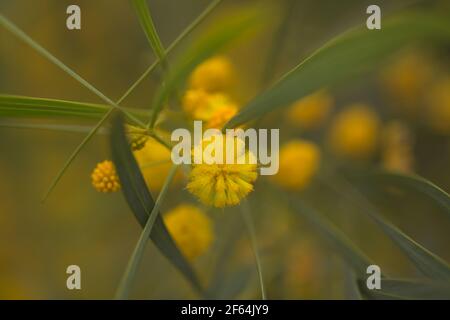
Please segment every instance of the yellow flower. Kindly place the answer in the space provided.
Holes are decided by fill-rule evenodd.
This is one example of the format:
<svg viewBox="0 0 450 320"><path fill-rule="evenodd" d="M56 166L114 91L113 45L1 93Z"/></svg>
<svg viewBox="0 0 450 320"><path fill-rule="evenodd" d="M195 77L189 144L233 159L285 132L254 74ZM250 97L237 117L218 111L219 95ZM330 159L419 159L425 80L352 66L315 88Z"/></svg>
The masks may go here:
<svg viewBox="0 0 450 320"><path fill-rule="evenodd" d="M277 174L273 176L274 182L286 189L295 190L302 190L309 184L312 178L316 173L319 167L320 161L320 150L315 144L303 140L297 139L289 142L282 146L280 150L279 165L279 170Z"/></svg>
<svg viewBox="0 0 450 320"><path fill-rule="evenodd" d="M229 59L225 57L221 56L216 56L205 61L201 64L193 71L189 80L190 88L195 89L202 89L208 92L212 92L223 91L227 90L231 85L234 79L234 73L233 66Z"/></svg>
<svg viewBox="0 0 450 320"><path fill-rule="evenodd" d="M192 260L206 252L212 244L214 238L212 222L204 212L195 206L188 204L181 204L169 212L163 217L168 230L179 248L187 258Z"/></svg>
<svg viewBox="0 0 450 320"><path fill-rule="evenodd" d="M365 159L371 156L376 149L378 140L379 128L379 119L375 112L369 107L363 104L356 104L349 107L337 115L332 124L329 133L329 142L332 149L337 155L347 157L354 159Z"/></svg>
<svg viewBox="0 0 450 320"><path fill-rule="evenodd" d="M382 161L383 165L386 169L404 172L408 172L412 171L414 159L412 148L413 141L412 133L406 125L397 121L392 121L383 128L382 137Z"/></svg>
<svg viewBox="0 0 450 320"><path fill-rule="evenodd" d="M120 185L119 178L116 172L115 167L112 161L106 160L104 162L98 163L96 167L93 171L91 175L92 183L94 187L97 191L106 193L109 192L115 192L119 190L121 186Z"/></svg>
<svg viewBox="0 0 450 320"><path fill-rule="evenodd" d="M142 149L134 151L134 155L137 161L149 189L153 192L157 192L161 189L172 166L171 155L171 151L161 144L152 138L149 138ZM172 184L174 185L181 180L182 176L181 171L178 171Z"/></svg>
<svg viewBox="0 0 450 320"><path fill-rule="evenodd" d="M432 87L427 96L426 100L428 108L426 108L426 118L430 127L439 133L448 134L450 133L450 77L449 77L438 82Z"/></svg>
<svg viewBox="0 0 450 320"><path fill-rule="evenodd" d="M295 102L288 110L285 117L287 122L296 127L306 130L310 130L318 128L325 120L329 114L333 105L333 99L329 93L324 90L320 90Z"/></svg>
<svg viewBox="0 0 450 320"><path fill-rule="evenodd" d="M425 55L418 52L409 52L400 56L384 69L382 71L380 77L381 82L386 91L393 100L395 107L400 111L409 115L415 115L422 97L431 78L433 73L433 69L432 65Z"/></svg>
<svg viewBox="0 0 450 320"><path fill-rule="evenodd" d="M205 121L208 128L220 128L237 113L238 109L237 105L232 102L230 98L226 95L218 93L208 93L201 89L194 90L188 90L183 99L183 107L185 111L192 119Z"/></svg>
<svg viewBox="0 0 450 320"><path fill-rule="evenodd" d="M235 155L233 164L227 164L222 161L223 164L219 164L211 159L209 159L211 164L207 164L208 158L203 156L203 163L199 164L193 164L189 177L189 182L187 186L188 191L197 197L203 204L220 208L237 205L244 198L253 190L253 184L258 177L256 159L252 153L241 148L244 142L234 137ZM225 160L226 156L226 150L231 147L231 144L227 146L227 140L224 135L221 140L223 144L219 144L222 148L218 147L217 152L221 152L222 159ZM198 152L203 152L211 143L215 143L214 137L209 141L202 141L199 145L194 148L194 155ZM215 157L216 151L210 156Z"/></svg>

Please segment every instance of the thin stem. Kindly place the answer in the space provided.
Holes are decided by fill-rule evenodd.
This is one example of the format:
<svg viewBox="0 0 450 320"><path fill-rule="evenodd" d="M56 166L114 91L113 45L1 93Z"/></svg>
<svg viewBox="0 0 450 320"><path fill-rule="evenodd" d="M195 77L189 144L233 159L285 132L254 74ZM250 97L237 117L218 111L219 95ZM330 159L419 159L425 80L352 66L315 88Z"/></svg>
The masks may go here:
<svg viewBox="0 0 450 320"><path fill-rule="evenodd" d="M117 299L123 300L128 298L132 283L136 275L139 264L141 262L146 244L149 238L154 224L158 215L161 204L164 199L178 167L177 165L173 165L160 192L143 230L129 261L125 272L122 278L115 297Z"/></svg>
<svg viewBox="0 0 450 320"><path fill-rule="evenodd" d="M69 75L80 83L89 90L113 107L121 111L136 123L142 126L144 124L140 120L125 110L110 99L74 71L36 42L14 24L5 17L0 14L0 24L27 44L34 49L40 54L51 62L55 64Z"/></svg>
<svg viewBox="0 0 450 320"><path fill-rule="evenodd" d="M254 225L253 220L251 216L251 212L248 203L244 200L240 206L242 216L247 228L251 243L252 249L254 256L258 274L259 278L261 292L262 300L266 300L266 295L263 278L262 271L261 263L259 253Z"/></svg>

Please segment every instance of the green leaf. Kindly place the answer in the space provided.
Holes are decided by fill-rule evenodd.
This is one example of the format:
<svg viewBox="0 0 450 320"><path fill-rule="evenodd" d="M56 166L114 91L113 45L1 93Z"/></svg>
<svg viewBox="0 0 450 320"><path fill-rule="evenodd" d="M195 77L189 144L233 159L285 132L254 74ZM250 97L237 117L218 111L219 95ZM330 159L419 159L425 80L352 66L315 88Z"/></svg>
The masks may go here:
<svg viewBox="0 0 450 320"><path fill-rule="evenodd" d="M159 88L152 103L152 109L154 112L149 123L149 127L153 127L164 104L176 88L181 86L184 81L196 66L209 57L239 38L241 38L245 35L262 20L261 11L253 9L241 9L238 13L224 17L220 20L216 20L213 26L189 48L185 52L180 60L171 69L167 76L163 86Z"/></svg>
<svg viewBox="0 0 450 320"><path fill-rule="evenodd" d="M360 279L357 282L358 288L362 296L368 299L375 300L413 300L417 299L422 300L446 300L450 299L450 286L447 284L422 280L385 279L381 279L381 289L375 289L369 290L366 284L366 280Z"/></svg>
<svg viewBox="0 0 450 320"><path fill-rule="evenodd" d="M385 219L378 212L377 208L362 194L360 190L356 188L344 178L337 175L335 175L333 180L326 181L333 189L337 193L350 202L356 203L360 209L377 223L381 228L400 248L414 264L419 271L424 275L432 279L439 281L450 281L450 267L446 262L419 244Z"/></svg>
<svg viewBox="0 0 450 320"><path fill-rule="evenodd" d="M342 257L353 269L357 275L361 277L366 274L367 267L373 264L347 237L330 222L326 220L323 216L295 195L292 195L289 202L294 211L300 214L308 220L320 233L329 244L335 248Z"/></svg>
<svg viewBox="0 0 450 320"><path fill-rule="evenodd" d="M450 19L442 16L416 13L401 16L391 19L385 19L381 30L369 30L364 26L344 33L330 41L281 78L274 86L255 98L238 114L227 123L226 128L232 128L257 118L280 107L284 107L305 96L321 88L336 85L351 77L357 76L369 70L384 60L391 53L404 45L417 40L444 39L447 44L450 39Z"/></svg>
<svg viewBox="0 0 450 320"><path fill-rule="evenodd" d="M124 131L123 122L121 116L114 119L111 137L111 146L113 159L122 185L122 190L127 202L141 226L145 226L151 212L155 204L135 159L131 151ZM158 215L155 221L150 237L155 244L159 249L169 260L192 284L198 291L202 291L199 281L191 266L177 247L169 233L160 215Z"/></svg>
<svg viewBox="0 0 450 320"><path fill-rule="evenodd" d="M138 15L140 23L152 48L158 59L163 66L167 66L166 55L165 51L162 44L159 36L154 25L148 5L146 0L133 0L133 5Z"/></svg>
<svg viewBox="0 0 450 320"><path fill-rule="evenodd" d="M105 105L73 101L32 97L0 94L0 118L49 118L60 117L64 118L95 119L100 119L110 108L109 106ZM128 112L141 119L145 119L146 117L143 111L136 109L126 109Z"/></svg>
<svg viewBox="0 0 450 320"><path fill-rule="evenodd" d="M387 172L377 172L368 176L369 179L384 186L396 186L401 187L421 193L427 195L434 200L444 209L446 213L450 215L450 198L449 194L431 182L419 176L410 174L411 175L406 175L401 173Z"/></svg>
<svg viewBox="0 0 450 320"><path fill-rule="evenodd" d="M411 260L421 273L430 278L436 280L450 281L450 267L445 261L419 244L385 219L375 212L370 214L383 230L400 248L409 258Z"/></svg>

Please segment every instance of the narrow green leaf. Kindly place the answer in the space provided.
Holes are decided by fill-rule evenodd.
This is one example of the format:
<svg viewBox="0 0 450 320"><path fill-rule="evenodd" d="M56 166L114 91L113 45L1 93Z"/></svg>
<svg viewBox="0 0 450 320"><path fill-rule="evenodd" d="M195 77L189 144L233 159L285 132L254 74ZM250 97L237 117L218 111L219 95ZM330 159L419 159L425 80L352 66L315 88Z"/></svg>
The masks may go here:
<svg viewBox="0 0 450 320"><path fill-rule="evenodd" d="M232 42L245 35L251 28L256 26L262 19L260 10L248 9L246 10L241 10L236 14L227 16L219 20L215 21L214 25L192 46L186 50L182 57L171 69L166 78L164 85L159 88L152 103L152 108L153 112L148 127L153 127L164 104L176 88L180 86L194 68L200 63Z"/></svg>
<svg viewBox="0 0 450 320"><path fill-rule="evenodd" d="M384 60L390 54L397 49L408 43L419 40L444 39L447 44L450 39L450 18L443 16L417 13L385 19L381 30L368 30L366 26L351 30L335 38L314 53L280 79L274 86L255 98L233 118L229 122L225 127L232 128L259 117L280 107L284 107L305 96L321 88L336 85L348 78L360 75Z"/></svg>
<svg viewBox="0 0 450 320"><path fill-rule="evenodd" d="M110 137L113 160L115 164L121 183L123 193L127 202L139 223L144 227L155 204L153 198L148 190L144 179L141 173L137 163L131 151L124 131L122 118L118 117L114 119L112 132ZM191 266L179 250L170 235L160 215L157 215L150 237L155 244L159 249L169 260L192 284L197 291L202 291L200 284Z"/></svg>
<svg viewBox="0 0 450 320"><path fill-rule="evenodd" d="M381 289L367 289L366 280L360 278L357 282L358 288L362 296L368 299L375 300L450 300L450 285L441 283L421 280L386 279L381 279Z"/></svg>
<svg viewBox="0 0 450 320"><path fill-rule="evenodd" d="M154 25L153 20L151 16L150 9L148 5L146 0L133 0L132 2L135 9L139 18L140 23L152 48L158 59L163 66L166 70L167 65L166 54L165 52L159 36Z"/></svg>
<svg viewBox="0 0 450 320"><path fill-rule="evenodd" d="M358 276L366 275L366 271L368 266L373 264L347 237L330 222L325 219L322 215L303 201L299 199L297 195L291 195L289 202L294 211L300 214L308 220L317 229L327 242L337 250L342 257L353 269Z"/></svg>
<svg viewBox="0 0 450 320"><path fill-rule="evenodd" d="M0 13L0 24L24 42L31 47L41 55L64 71L70 76L76 80L86 88L96 95L101 99L107 103L113 108L117 109L125 114L137 124L143 125L142 122L106 96L87 81L70 68L35 41L31 38L24 32Z"/></svg>
<svg viewBox="0 0 450 320"><path fill-rule="evenodd" d="M377 223L381 228L400 248L408 257L422 274L432 279L439 281L450 281L450 267L445 261L419 244L393 225L382 216L374 205L356 188L343 177L335 175L334 179L326 180L330 187L343 198L358 205L360 209Z"/></svg>
<svg viewBox="0 0 450 320"><path fill-rule="evenodd" d="M88 119L99 119L111 108L106 105L64 100L21 96L8 95L0 94L0 118L52 118L56 117ZM131 114L135 117L143 120L148 116L142 110L126 108L127 112Z"/></svg>
<svg viewBox="0 0 450 320"><path fill-rule="evenodd" d="M400 173L380 171L372 174L368 175L368 179L384 186L396 186L401 187L427 195L434 200L444 209L446 213L450 215L450 198L449 194L431 182L419 176L410 174L411 175L407 175Z"/></svg>

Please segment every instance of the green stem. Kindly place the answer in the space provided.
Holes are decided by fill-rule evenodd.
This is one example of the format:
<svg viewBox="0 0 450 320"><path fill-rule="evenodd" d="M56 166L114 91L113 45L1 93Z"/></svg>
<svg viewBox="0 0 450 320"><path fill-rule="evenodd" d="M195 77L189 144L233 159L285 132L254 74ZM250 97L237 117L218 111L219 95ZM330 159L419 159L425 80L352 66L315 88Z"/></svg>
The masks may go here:
<svg viewBox="0 0 450 320"><path fill-rule="evenodd" d="M252 249L254 256L258 274L261 292L262 300L266 300L266 295L263 278L262 271L261 263L259 253L254 225L249 206L245 199L240 206L242 216L247 228L251 243Z"/></svg>
<svg viewBox="0 0 450 320"><path fill-rule="evenodd" d="M173 165L160 192L143 230L130 259L117 291L115 298L120 300L127 299L134 279L136 275L139 264L141 262L146 244L150 236L152 229L157 217L161 204L164 199L178 167L177 165Z"/></svg>

